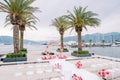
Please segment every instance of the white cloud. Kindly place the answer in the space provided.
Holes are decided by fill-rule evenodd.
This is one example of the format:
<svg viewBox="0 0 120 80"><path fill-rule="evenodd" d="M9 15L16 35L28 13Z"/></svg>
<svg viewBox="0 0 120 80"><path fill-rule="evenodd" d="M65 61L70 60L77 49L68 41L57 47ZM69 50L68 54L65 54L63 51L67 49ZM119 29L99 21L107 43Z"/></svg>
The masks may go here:
<svg viewBox="0 0 120 80"><path fill-rule="evenodd" d="M31 5L38 7L39 7L42 12L38 12L34 14L40 19L40 22L37 23L36 27L38 27L38 31L34 30L32 31L29 29L28 28L25 32L25 39L38 40L46 40L57 39L59 38L59 34L57 30L52 26L50 26L51 22L52 22L51 20L55 18L66 14L67 10L73 11L74 6L81 6L85 7L88 6L87 10L89 10L99 14L98 18L102 19L101 20L101 25L97 28L89 28L88 26L88 31L83 30L82 35L90 33L89 34L98 32L105 33L114 31L119 32L120 32L120 26L119 28L120 22L120 5L119 6L120 2L119 0L87 0L50 0L37 0ZM0 13L1 18L0 19L0 35L11 35L12 37L12 31L10 26L4 28L4 22L6 14ZM74 30L71 34L69 29L66 33L65 31L65 36L72 35L76 35L75 31ZM0 0L1 1L3 0Z"/></svg>
<svg viewBox="0 0 120 80"><path fill-rule="evenodd" d="M49 28L44 26L45 27L39 27L38 30L33 30L27 29L25 32L25 39L30 39L39 41L38 40L42 41L40 40L52 40L50 39L55 38L56 39L59 34L58 33L55 28L50 26Z"/></svg>

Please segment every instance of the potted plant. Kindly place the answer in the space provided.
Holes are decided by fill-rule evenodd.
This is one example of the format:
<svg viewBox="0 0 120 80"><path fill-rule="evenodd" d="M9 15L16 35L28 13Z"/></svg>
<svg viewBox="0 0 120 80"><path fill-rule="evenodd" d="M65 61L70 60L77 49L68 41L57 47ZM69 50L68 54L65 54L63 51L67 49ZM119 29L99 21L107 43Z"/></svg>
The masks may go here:
<svg viewBox="0 0 120 80"><path fill-rule="evenodd" d="M8 53L5 58L0 59L4 62L9 62L22 61L27 61L26 52L22 51L18 52L20 53Z"/></svg>
<svg viewBox="0 0 120 80"><path fill-rule="evenodd" d="M50 52L49 55L54 55L54 53L52 52Z"/></svg>
<svg viewBox="0 0 120 80"><path fill-rule="evenodd" d="M59 48L55 51L60 52L68 52L70 51L66 48L60 49L62 48Z"/></svg>
<svg viewBox="0 0 120 80"><path fill-rule="evenodd" d="M87 57L92 55L88 52L90 51L84 50L76 50L71 53L72 56L81 57Z"/></svg>

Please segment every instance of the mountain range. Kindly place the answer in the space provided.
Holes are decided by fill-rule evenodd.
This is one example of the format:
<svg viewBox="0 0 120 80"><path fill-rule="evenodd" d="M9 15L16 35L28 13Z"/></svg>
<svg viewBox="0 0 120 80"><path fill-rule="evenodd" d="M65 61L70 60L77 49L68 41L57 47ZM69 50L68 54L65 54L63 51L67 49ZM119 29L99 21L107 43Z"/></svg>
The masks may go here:
<svg viewBox="0 0 120 80"><path fill-rule="evenodd" d="M86 41L84 42L89 42L89 40L92 40L92 42L101 42L102 40L106 40L104 41L110 43L111 42L120 41L120 33L118 32L110 32L112 33L107 33L103 34L101 33L87 34L83 36L82 35L82 40ZM72 41L77 41L77 36L67 36L69 37L65 37L64 40L65 42Z"/></svg>
<svg viewBox="0 0 120 80"><path fill-rule="evenodd" d="M13 37L9 36L0 36L0 43L7 44L5 45L13 44ZM31 40L24 40L24 44L41 44L39 42Z"/></svg>
<svg viewBox="0 0 120 80"><path fill-rule="evenodd" d="M118 32L110 32L112 33L107 33L103 34L101 33L87 34L83 36L82 35L82 40L86 41L84 42L89 42L89 40L92 40L92 42L101 42L102 40L106 40L104 41L110 43L111 42L120 41L120 33ZM13 37L9 36L0 36L0 43L9 44L13 44ZM24 44L40 44L47 43L47 41L38 41L28 40L24 40ZM64 37L64 42L73 41L77 41L77 36L67 36L69 37Z"/></svg>

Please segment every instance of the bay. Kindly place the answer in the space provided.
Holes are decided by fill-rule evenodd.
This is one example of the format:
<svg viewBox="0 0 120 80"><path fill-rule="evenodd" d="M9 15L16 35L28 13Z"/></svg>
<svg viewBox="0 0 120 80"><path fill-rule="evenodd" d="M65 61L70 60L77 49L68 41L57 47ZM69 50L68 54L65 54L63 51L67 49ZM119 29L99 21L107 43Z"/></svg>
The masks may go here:
<svg viewBox="0 0 120 80"><path fill-rule="evenodd" d="M88 48L84 48L82 49L87 50L91 53L93 53L99 55L112 57L116 58L120 58L120 47L86 47ZM44 52L46 48L46 45L25 45L25 48L29 49L27 50L30 51L39 51ZM6 54L10 52L13 52L13 45L0 45L0 54ZM50 52L55 51L56 51L56 49L60 46L49 46L49 51L52 51ZM77 50L77 48L71 48L68 46L66 47L69 49L70 53L74 50Z"/></svg>

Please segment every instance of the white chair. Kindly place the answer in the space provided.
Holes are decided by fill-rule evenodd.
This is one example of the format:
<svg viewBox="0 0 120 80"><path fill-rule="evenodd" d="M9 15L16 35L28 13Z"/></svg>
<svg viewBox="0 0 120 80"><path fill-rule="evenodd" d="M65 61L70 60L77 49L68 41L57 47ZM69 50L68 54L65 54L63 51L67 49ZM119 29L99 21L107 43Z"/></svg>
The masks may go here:
<svg viewBox="0 0 120 80"><path fill-rule="evenodd" d="M37 70L36 72L37 74L41 74L45 72L42 70Z"/></svg>
<svg viewBox="0 0 120 80"><path fill-rule="evenodd" d="M56 78L52 78L49 80L62 80L58 77Z"/></svg>
<svg viewBox="0 0 120 80"><path fill-rule="evenodd" d="M17 72L19 73L15 73L15 76L22 76L23 75L22 72Z"/></svg>
<svg viewBox="0 0 120 80"><path fill-rule="evenodd" d="M110 73L107 77L109 79L113 79L119 77L120 77L120 69L118 68L115 68L106 70L107 71Z"/></svg>
<svg viewBox="0 0 120 80"><path fill-rule="evenodd" d="M35 73L32 71L28 71L27 70L26 75L33 75Z"/></svg>

